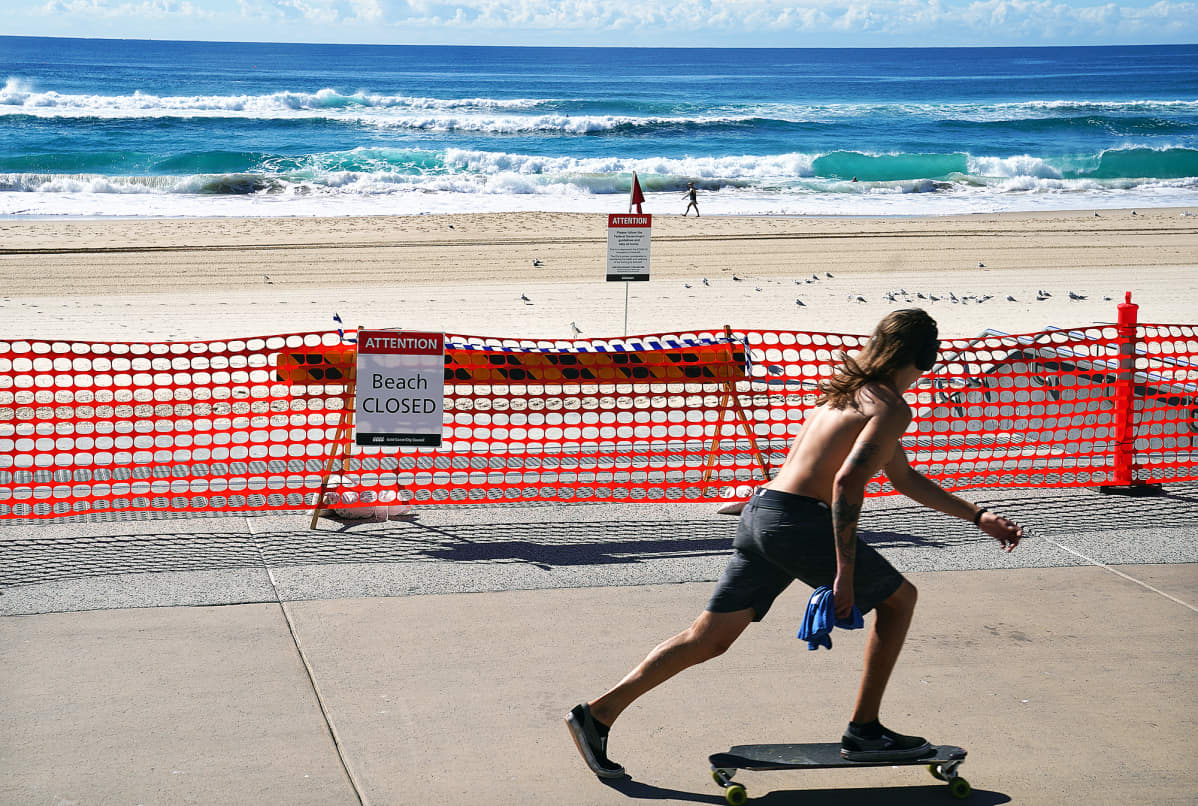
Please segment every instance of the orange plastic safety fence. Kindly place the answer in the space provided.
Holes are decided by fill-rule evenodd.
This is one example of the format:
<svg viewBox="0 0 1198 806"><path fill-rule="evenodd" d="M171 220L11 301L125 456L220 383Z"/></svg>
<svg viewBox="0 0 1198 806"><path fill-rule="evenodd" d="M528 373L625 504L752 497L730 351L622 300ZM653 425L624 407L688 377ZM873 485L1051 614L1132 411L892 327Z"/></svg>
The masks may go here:
<svg viewBox="0 0 1198 806"><path fill-rule="evenodd" d="M1198 333L1198 326L1148 324L1138 327L1132 398L1134 403L1133 440L1134 459L1133 478L1136 482L1161 483L1198 478Z"/></svg>
<svg viewBox="0 0 1198 806"><path fill-rule="evenodd" d="M833 373L841 350L858 350L866 337L842 334L716 329L605 340L537 341L447 335L444 434L440 447L361 448L352 445L354 346L334 332L186 343L0 342L0 520L140 511L205 512L314 508L323 488L327 505L596 501L704 501L741 495L783 461L789 440L816 401L818 380ZM1194 326L1139 325L1134 345L1120 341L1114 327L1092 327L1015 336L988 332L976 338L944 342L940 362L907 396L915 417L903 441L912 465L951 489L980 486L1057 486L1110 484L1118 439L1115 415L1120 386L1133 402L1130 436L1136 481L1198 479L1192 449L1198 413L1197 340ZM871 495L891 492L883 475L869 485Z"/></svg>

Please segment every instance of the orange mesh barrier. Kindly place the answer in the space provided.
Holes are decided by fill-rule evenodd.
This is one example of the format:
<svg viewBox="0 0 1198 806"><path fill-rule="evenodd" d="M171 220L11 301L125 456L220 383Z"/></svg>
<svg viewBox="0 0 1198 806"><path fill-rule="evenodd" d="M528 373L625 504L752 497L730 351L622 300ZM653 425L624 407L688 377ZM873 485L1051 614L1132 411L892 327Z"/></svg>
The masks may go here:
<svg viewBox="0 0 1198 806"><path fill-rule="evenodd" d="M839 352L860 347L863 336L756 330L713 330L618 339L547 342L447 335L445 425L441 447L355 447L345 419L352 408L353 347L335 332L187 343L0 342L0 519L147 511L200 512L314 508L327 480L327 505L598 501L705 501L741 495L783 461L789 441L816 399L817 381L833 372ZM1198 338L1194 326L1140 325L1123 331L1111 325L1013 336L995 333L944 342L940 362L908 395L915 417L903 443L913 465L950 489L973 487L1112 485L1118 459L1134 482L1198 479L1192 447L1198 428ZM867 489L871 495L891 492L883 475Z"/></svg>
<svg viewBox="0 0 1198 806"><path fill-rule="evenodd" d="M1132 429L1133 451L1133 482L1164 483L1198 478L1198 341L1198 327L1190 325L1170 325L1148 324L1138 327L1132 383L1133 419Z"/></svg>

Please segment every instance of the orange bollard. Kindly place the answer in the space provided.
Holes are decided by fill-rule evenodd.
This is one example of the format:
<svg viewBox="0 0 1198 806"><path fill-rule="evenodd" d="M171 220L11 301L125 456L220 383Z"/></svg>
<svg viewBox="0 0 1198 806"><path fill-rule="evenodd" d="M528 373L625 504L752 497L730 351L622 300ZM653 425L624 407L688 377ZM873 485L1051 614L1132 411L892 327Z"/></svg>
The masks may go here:
<svg viewBox="0 0 1198 806"><path fill-rule="evenodd" d="M1114 436L1115 442L1111 483L1100 487L1102 493L1133 495L1155 494L1162 491L1159 485L1134 480L1134 445L1135 439L1134 418L1135 372L1138 314L1139 306L1131 301L1132 292L1125 292L1125 302L1118 304L1117 333L1119 355L1115 389Z"/></svg>

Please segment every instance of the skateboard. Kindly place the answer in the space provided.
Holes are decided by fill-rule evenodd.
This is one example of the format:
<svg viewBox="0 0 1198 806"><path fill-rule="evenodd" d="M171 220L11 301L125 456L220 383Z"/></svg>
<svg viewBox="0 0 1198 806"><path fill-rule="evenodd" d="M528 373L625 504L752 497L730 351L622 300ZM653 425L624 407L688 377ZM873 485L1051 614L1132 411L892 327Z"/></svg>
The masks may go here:
<svg viewBox="0 0 1198 806"><path fill-rule="evenodd" d="M841 756L839 743L814 743L810 744L771 744L734 746L728 752L709 755L713 778L725 791L725 799L730 806L741 806L748 798L745 786L732 781L737 770L763 771L780 770L926 765L930 773L936 778L948 783L950 794L959 799L967 798L972 790L969 784L956 770L965 761L966 751L959 747L948 745L934 745L920 757L908 759L880 761L849 761Z"/></svg>

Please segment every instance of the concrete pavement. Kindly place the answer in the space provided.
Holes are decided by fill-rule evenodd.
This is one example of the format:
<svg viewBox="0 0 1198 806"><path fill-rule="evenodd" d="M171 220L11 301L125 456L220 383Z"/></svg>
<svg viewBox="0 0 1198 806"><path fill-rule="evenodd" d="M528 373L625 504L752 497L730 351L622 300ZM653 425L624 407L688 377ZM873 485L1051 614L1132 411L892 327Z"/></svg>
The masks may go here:
<svg viewBox="0 0 1198 806"><path fill-rule="evenodd" d="M682 628L702 609L727 552L734 522L705 504L427 509L408 521L346 525L327 522L311 533L300 515L0 525L0 804L311 804L724 802L709 774L705 755L742 743L836 740L843 727L859 675L864 633L836 631L834 650L811 652L794 637L809 591L797 584L725 656L681 675L631 708L612 732L611 755L630 769L632 780L604 785L585 770L561 721L570 706L615 682L657 642ZM971 751L960 772L974 785L973 803L1193 803L1198 787L1198 485L1173 485L1161 499L1121 499L1084 491L972 491L964 495L1027 524L1030 536L1009 556L973 528L893 498L868 501L862 532L920 587L920 608L883 709L886 722ZM756 803L844 804L955 802L922 768L905 768L738 774Z"/></svg>

